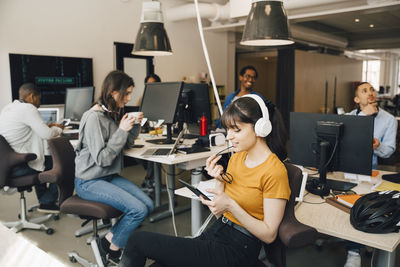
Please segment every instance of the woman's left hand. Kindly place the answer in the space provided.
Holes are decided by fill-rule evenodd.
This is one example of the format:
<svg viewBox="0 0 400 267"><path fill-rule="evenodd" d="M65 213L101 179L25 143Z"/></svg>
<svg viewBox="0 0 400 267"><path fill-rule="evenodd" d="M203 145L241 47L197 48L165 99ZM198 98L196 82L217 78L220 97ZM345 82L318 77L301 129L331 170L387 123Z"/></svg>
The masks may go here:
<svg viewBox="0 0 400 267"><path fill-rule="evenodd" d="M221 190L213 189L207 189L207 192L215 194L214 195L214 197L212 201L205 200L203 197L200 197L202 204L207 205L212 213L217 217L219 217L223 215L226 211L229 211L229 209L233 200Z"/></svg>

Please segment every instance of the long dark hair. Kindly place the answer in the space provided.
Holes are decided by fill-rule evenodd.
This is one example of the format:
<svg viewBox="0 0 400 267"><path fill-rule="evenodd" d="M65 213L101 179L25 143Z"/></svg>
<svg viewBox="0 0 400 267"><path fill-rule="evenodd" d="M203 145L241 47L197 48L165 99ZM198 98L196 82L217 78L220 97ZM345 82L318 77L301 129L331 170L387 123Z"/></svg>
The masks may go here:
<svg viewBox="0 0 400 267"><path fill-rule="evenodd" d="M103 82L101 90L101 94L97 102L103 105L107 108L109 112L106 112L107 116L112 117L115 121L119 121L120 117L121 110L122 110L112 96L113 91L119 91L119 97L118 101L122 101L127 94L127 88L134 86L134 81L130 76L123 72L118 70L114 70L109 73L105 78Z"/></svg>
<svg viewBox="0 0 400 267"><path fill-rule="evenodd" d="M248 97L244 97L236 100L230 104L224 112L221 118L221 123L224 128L238 128L237 123L238 122L255 124L262 116L262 111L255 99ZM286 146L287 138L287 132L281 115L279 111L271 101L265 101L269 112L269 116L272 126L272 131L265 139L268 146L272 152L276 154L281 161L285 160L287 156Z"/></svg>

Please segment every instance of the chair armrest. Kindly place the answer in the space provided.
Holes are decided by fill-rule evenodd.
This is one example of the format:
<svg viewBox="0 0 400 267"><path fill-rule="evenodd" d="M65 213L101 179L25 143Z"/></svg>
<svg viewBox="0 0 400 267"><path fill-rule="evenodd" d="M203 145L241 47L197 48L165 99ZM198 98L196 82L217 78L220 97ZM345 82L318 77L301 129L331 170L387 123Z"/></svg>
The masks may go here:
<svg viewBox="0 0 400 267"><path fill-rule="evenodd" d="M306 225L301 223L293 216L290 216L284 220L283 220L279 228L279 236L284 245L289 248L295 248L304 246L315 242L318 233L315 228Z"/></svg>
<svg viewBox="0 0 400 267"><path fill-rule="evenodd" d="M28 163L28 162L36 159L37 158L36 154L32 153L22 153L14 152L10 155L9 160L10 164L13 168L14 167L23 163Z"/></svg>
<svg viewBox="0 0 400 267"><path fill-rule="evenodd" d="M39 173L38 178L41 183L56 183L59 176L58 172L54 169L50 169L50 170Z"/></svg>

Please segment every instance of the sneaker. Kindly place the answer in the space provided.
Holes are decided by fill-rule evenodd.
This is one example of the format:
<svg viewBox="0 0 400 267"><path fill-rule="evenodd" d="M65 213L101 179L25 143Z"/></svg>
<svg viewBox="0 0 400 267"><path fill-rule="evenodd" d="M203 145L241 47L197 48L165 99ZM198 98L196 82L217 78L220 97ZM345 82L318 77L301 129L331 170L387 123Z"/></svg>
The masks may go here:
<svg viewBox="0 0 400 267"><path fill-rule="evenodd" d="M37 210L40 212L47 213L52 213L56 214L60 213L60 209L58 205L54 204L40 204Z"/></svg>
<svg viewBox="0 0 400 267"><path fill-rule="evenodd" d="M344 267L360 267L361 265L361 257L359 253L354 251L349 250L347 255L347 259L345 264Z"/></svg>
<svg viewBox="0 0 400 267"><path fill-rule="evenodd" d="M108 255L108 259L110 263L117 265L119 264L122 253L121 250L115 251L111 251L110 249L110 253Z"/></svg>
<svg viewBox="0 0 400 267"><path fill-rule="evenodd" d="M118 265L120 261L121 254L122 254L121 250L116 251L110 250L109 245L110 247L110 242L104 237L100 239L99 243L99 250L104 264L109 262L115 265Z"/></svg>

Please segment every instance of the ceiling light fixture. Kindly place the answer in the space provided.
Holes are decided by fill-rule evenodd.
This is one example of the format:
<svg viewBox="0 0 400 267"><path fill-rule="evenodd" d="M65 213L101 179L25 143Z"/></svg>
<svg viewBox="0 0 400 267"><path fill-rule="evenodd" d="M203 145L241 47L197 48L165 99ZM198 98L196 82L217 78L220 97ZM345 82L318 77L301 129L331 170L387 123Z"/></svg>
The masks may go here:
<svg viewBox="0 0 400 267"><path fill-rule="evenodd" d="M354 20L356 23L360 22L360 20L361 19L357 18Z"/></svg>
<svg viewBox="0 0 400 267"><path fill-rule="evenodd" d="M369 26L370 28L374 28L374 24L370 24Z"/></svg>
<svg viewBox="0 0 400 267"><path fill-rule="evenodd" d="M257 0L252 0L252 4L250 12L248 16L240 44L242 45L255 46L271 46L288 45L294 43L290 37L290 32L288 26L288 20L282 1L274 0L275 1Z"/></svg>
<svg viewBox="0 0 400 267"><path fill-rule="evenodd" d="M157 1L148 1L143 3L140 24L140 26L132 52L132 54L136 55L147 56L159 56L172 55L172 50L170 44L169 39L165 30L163 22L163 17L161 9L161 3Z"/></svg>

